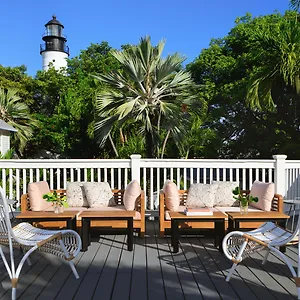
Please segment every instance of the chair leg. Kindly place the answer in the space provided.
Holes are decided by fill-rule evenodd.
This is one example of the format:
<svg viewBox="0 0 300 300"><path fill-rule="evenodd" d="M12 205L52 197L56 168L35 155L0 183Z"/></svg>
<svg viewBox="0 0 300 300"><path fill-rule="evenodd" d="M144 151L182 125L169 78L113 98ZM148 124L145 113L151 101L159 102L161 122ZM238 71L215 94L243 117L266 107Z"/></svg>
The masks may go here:
<svg viewBox="0 0 300 300"><path fill-rule="evenodd" d="M237 263L234 263L229 271L229 272L226 278L226 282L229 282L230 279L235 269L236 269Z"/></svg>
<svg viewBox="0 0 300 300"><path fill-rule="evenodd" d="M266 253L262 262L262 263L264 266L267 261L268 256L270 252L270 249L268 249L267 248Z"/></svg>
<svg viewBox="0 0 300 300"><path fill-rule="evenodd" d="M71 268L76 279L80 278L79 277L78 273L74 265L73 261L68 261L69 264ZM62 248L66 258L68 258L70 256L65 246L63 241L60 238L59 243Z"/></svg>
<svg viewBox="0 0 300 300"><path fill-rule="evenodd" d="M16 300L16 296L17 288L18 278L13 278L11 279L12 287L12 300Z"/></svg>
<svg viewBox="0 0 300 300"><path fill-rule="evenodd" d="M20 245L20 251L24 256L26 254L26 250L24 250ZM26 262L27 260L27 263L30 267L32 265L31 261L28 255Z"/></svg>
<svg viewBox="0 0 300 300"><path fill-rule="evenodd" d="M11 299L14 300L16 300L16 291L17 289L16 288L12 288L12 295Z"/></svg>
<svg viewBox="0 0 300 300"><path fill-rule="evenodd" d="M71 268L76 279L79 279L79 276L77 271L75 267L73 262L72 261L68 261L69 264Z"/></svg>

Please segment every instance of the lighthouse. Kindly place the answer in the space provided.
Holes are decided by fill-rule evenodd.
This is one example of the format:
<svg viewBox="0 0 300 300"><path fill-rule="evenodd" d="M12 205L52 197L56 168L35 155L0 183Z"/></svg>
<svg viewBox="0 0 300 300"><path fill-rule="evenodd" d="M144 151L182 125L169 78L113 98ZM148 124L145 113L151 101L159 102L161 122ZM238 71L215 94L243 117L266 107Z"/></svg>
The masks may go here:
<svg viewBox="0 0 300 300"><path fill-rule="evenodd" d="M40 53L42 56L42 68L46 71L52 66L57 70L63 67L67 67L67 59L69 55L69 48L66 44L67 40L63 34L63 30L64 26L57 20L55 15L53 15L51 20L45 24L45 32L43 35L42 39L44 43L40 45Z"/></svg>

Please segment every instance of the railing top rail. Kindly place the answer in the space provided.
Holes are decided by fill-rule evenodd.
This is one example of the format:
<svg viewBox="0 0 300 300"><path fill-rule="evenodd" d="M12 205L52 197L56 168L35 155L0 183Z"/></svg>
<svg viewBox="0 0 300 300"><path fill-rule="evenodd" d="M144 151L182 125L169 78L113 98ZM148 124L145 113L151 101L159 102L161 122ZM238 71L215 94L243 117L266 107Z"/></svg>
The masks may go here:
<svg viewBox="0 0 300 300"><path fill-rule="evenodd" d="M178 159L172 160L166 159L168 160L160 159L141 159L140 165L141 167L166 168L172 168L176 167L187 168L195 168L199 167L212 168L275 168L275 160L263 160L265 161L257 160L218 160L196 159Z"/></svg>
<svg viewBox="0 0 300 300"><path fill-rule="evenodd" d="M28 168L32 169L43 168L130 168L130 160L122 159L123 160L113 159L98 159L100 160L94 159L36 159L32 160L22 159L18 159L14 160L0 160L0 168L17 168L22 169Z"/></svg>
<svg viewBox="0 0 300 300"><path fill-rule="evenodd" d="M290 165L296 165L300 166L300 160L289 160L291 161L286 160L285 163L285 164Z"/></svg>

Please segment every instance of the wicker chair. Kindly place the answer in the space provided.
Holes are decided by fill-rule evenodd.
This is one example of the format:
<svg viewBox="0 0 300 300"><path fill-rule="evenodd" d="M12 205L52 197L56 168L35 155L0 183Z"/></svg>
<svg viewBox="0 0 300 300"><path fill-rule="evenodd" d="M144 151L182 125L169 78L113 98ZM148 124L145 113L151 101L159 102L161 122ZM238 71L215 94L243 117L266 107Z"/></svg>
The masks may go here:
<svg viewBox="0 0 300 300"><path fill-rule="evenodd" d="M290 270L297 286L298 294L298 299L300 299L300 249L298 244L298 267L296 273L291 261L279 248L288 245L298 243L300 237L300 217L299 217L297 226L294 233L277 226L274 222L266 222L258 228L254 230L246 232L237 231L233 231L229 233L224 237L222 246L225 256L233 262L233 264L225 280L228 282L237 266L243 259L255 252L266 250L266 253L261 264L265 264L268 256L271 251L276 253L286 264Z"/></svg>
<svg viewBox="0 0 300 300"><path fill-rule="evenodd" d="M76 279L80 278L74 265L73 260L79 253L81 249L81 239L77 232L70 230L61 230L57 231L51 230L46 230L34 227L28 223L20 223L12 228L9 216L9 210L6 201L3 189L0 186L0 254L12 283L12 299L16 299L16 292L18 280L23 265L26 260L30 265L29 255L36 250L38 250L50 253L62 258L70 265ZM22 248L24 255L16 268L15 266L13 250L14 247ZM10 264L6 258L1 245L9 247Z"/></svg>

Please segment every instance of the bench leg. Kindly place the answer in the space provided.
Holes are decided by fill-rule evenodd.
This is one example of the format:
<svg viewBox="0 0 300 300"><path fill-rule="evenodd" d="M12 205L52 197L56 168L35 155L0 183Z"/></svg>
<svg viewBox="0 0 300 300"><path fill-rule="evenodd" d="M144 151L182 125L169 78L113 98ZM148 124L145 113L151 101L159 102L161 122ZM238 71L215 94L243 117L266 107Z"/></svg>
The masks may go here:
<svg viewBox="0 0 300 300"><path fill-rule="evenodd" d="M127 235L128 233L127 241L128 251L132 251L133 249L133 218L129 218L127 221Z"/></svg>

